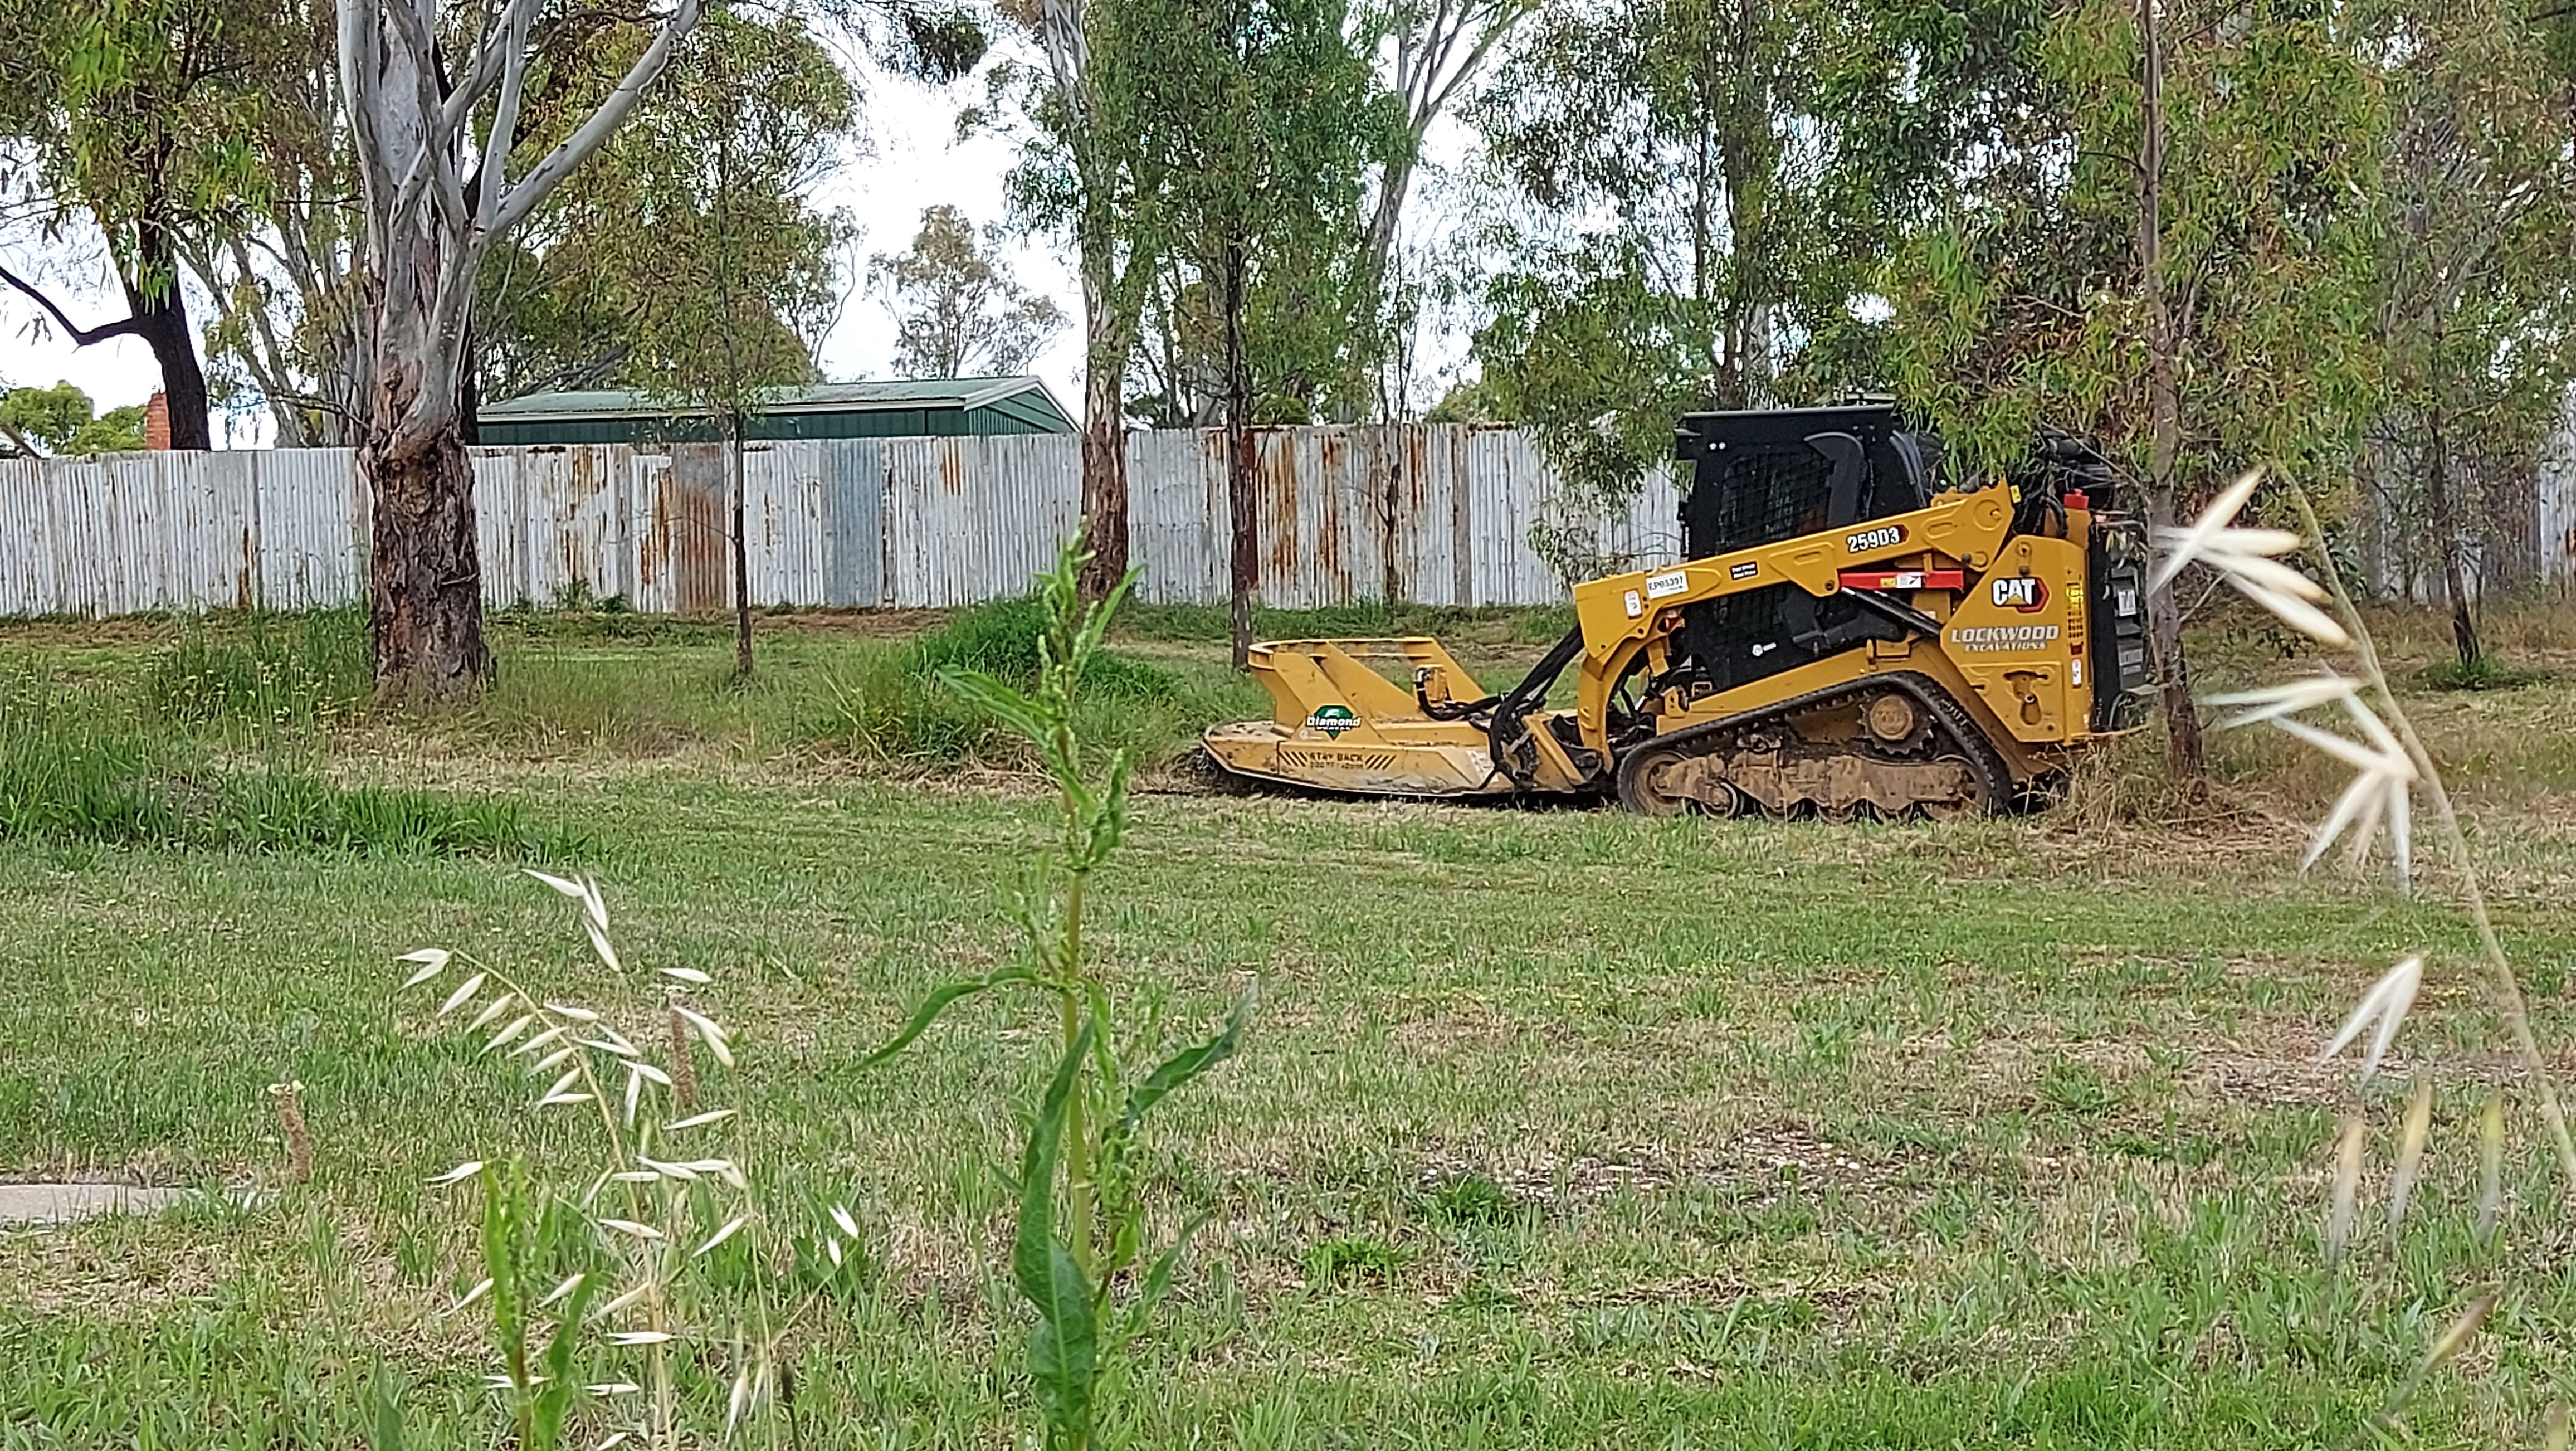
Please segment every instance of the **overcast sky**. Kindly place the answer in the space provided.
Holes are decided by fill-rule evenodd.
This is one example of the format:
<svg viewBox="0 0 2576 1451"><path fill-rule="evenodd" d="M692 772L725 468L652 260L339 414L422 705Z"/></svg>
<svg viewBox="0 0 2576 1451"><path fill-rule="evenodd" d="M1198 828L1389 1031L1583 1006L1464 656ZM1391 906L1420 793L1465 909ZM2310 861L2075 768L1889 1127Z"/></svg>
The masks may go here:
<svg viewBox="0 0 2576 1451"><path fill-rule="evenodd" d="M828 377L841 380L887 375L893 347L893 322L883 303L864 291L867 257L908 247L924 207L944 203L960 206L977 225L1003 220L1002 177L1012 160L1012 147L990 135L956 144L953 114L968 96L980 95L980 80L943 90L879 78L869 81L867 138L817 191L820 204L848 208L863 233L843 262L848 298L818 362ZM70 380L91 395L100 409L144 401L159 384L149 349L130 337L76 349L49 324L39 332L40 308L0 287L0 387ZM93 233L50 248L21 237L0 250L15 271L33 270L78 325L91 326L123 315L124 307ZM1079 317L1079 293L1071 270L1047 240L1015 244L1008 258L1022 284L1053 296L1070 317ZM1069 411L1079 411L1079 330L1068 327L1035 366ZM265 441L265 418L238 420L233 441L245 445ZM203 328L202 298L191 296L192 320ZM224 419L216 419L217 443L224 442Z"/></svg>
<svg viewBox="0 0 2576 1451"><path fill-rule="evenodd" d="M862 233L843 262L846 303L817 360L826 377L837 381L889 375L894 325L882 301L865 290L867 259L908 247L926 206L956 204L979 226L1003 220L1002 179L1014 157L1010 143L988 134L958 143L954 118L958 107L984 94L980 76L946 89L872 76L865 79L866 134L816 192L821 205L847 208ZM159 383L149 350L131 338L75 349L50 325L39 329L40 309L0 286L0 387L70 380L91 395L99 409L144 402ZM124 307L93 232L49 248L21 236L0 247L14 270L39 277L76 323L90 327L123 315ZM1073 322L1033 365L1070 414L1080 414L1080 294L1072 267L1050 238L1011 243L1006 259L1021 284L1053 297ZM1439 230L1442 203L1436 173L1418 177L1408 229L1417 236ZM269 434L265 410L241 418L214 420L217 445L264 445ZM1464 339L1437 327L1426 350L1437 364L1455 356ZM1434 162L1460 154L1456 129L1444 128L1426 149ZM192 320L201 331L207 320L202 297L191 296Z"/></svg>

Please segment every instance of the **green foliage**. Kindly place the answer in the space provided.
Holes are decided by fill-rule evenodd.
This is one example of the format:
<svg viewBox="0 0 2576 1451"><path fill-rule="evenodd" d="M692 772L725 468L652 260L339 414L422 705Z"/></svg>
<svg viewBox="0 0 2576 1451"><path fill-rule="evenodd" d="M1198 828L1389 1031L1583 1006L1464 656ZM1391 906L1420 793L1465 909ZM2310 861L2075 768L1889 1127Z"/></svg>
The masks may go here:
<svg viewBox="0 0 2576 1451"><path fill-rule="evenodd" d="M65 380L50 388L23 386L0 393L0 423L52 454L78 456L137 450L143 448L144 409L138 406L125 406L97 415L89 395ZM0 447L6 444L6 433L0 433Z"/></svg>
<svg viewBox="0 0 2576 1451"><path fill-rule="evenodd" d="M1498 1227L1520 1223L1529 1213L1511 1193L1486 1174L1469 1173L1443 1178L1431 1192L1426 1207L1433 1216L1452 1225L1464 1227Z"/></svg>
<svg viewBox="0 0 2576 1451"><path fill-rule="evenodd" d="M878 254L870 261L869 278L895 316L897 338L892 370L899 377L949 378L1020 373L1064 326L1067 319L1050 299L1029 292L1008 274L998 253L999 229L988 229L981 242L964 213L952 205L925 208L910 250L900 254Z"/></svg>
<svg viewBox="0 0 2576 1451"><path fill-rule="evenodd" d="M563 1444L564 1422L579 1392L578 1338L602 1278L593 1256L581 1253L575 1232L583 1227L559 1199L532 1189L527 1164L515 1157L503 1163L485 1165L476 1177L484 1200L480 1244L488 1314L497 1360L504 1368L516 1447L549 1451ZM545 1316L555 1320L552 1329L539 1334Z"/></svg>
<svg viewBox="0 0 2576 1451"><path fill-rule="evenodd" d="M2236 15L2184 4L2163 10L2165 159L2158 192L2163 246L2159 277L2176 319L2183 443L2176 474L2186 493L2263 461L2306 478L2338 473L2371 412L2379 370L2372 336L2373 234L2367 215L2347 202L2376 194L2386 115L2380 82L2325 11L2272 8ZM1885 279L1896 308L1894 370L1900 393L1936 427L1967 474L2008 467L2041 425L2094 438L2142 477L2149 474L2152 422L2144 395L2150 322L2137 280L2142 56L2134 5L2090 0L2058 10L2021 55L2035 122L2008 136L1986 177L1898 254Z"/></svg>
<svg viewBox="0 0 2576 1451"><path fill-rule="evenodd" d="M2454 656L2425 667L2418 676L2427 688L2450 691L2516 690L2554 679L2548 670L2507 665L2491 652L2483 652L2471 660L2463 661Z"/></svg>
<svg viewBox="0 0 2576 1451"><path fill-rule="evenodd" d="M1031 594L971 607L911 646L910 668L917 674L934 677L950 671L968 671L988 675L1023 690L1039 684L1049 650L1050 604L1043 594ZM1138 702L1168 699L1179 687L1170 671L1099 648L1088 654L1078 683L1082 693Z"/></svg>
<svg viewBox="0 0 2576 1451"><path fill-rule="evenodd" d="M2379 267L2376 341L2384 351L2384 398L2371 427L2368 483L2376 493L2389 562L2400 583L2463 576L2464 594L2475 588L2482 560L2490 588L2514 582L2509 561L2522 555L2534 475L2561 425L2570 380L2576 380L2576 289L2570 289L2567 237L2576 227L2576 122L2569 81L2552 63L2522 8L2505 0L2455 0L2443 5L2394 5L2369 13L2366 34L2391 54L2386 83L2391 120L2380 192L2372 198Z"/></svg>
<svg viewBox="0 0 2576 1451"><path fill-rule="evenodd" d="M1229 360L1241 359L1247 419L1307 423L1323 415L1352 372L1355 269L1362 247L1360 211L1365 174L1402 146L1402 118L1353 41L1352 15L1343 0L1120 0L1107 8L1107 51L1145 169L1166 179L1152 222L1162 230L1156 252L1166 265L1144 313L1157 335L1144 360L1160 387L1139 405L1168 425L1204 422L1230 390Z"/></svg>
<svg viewBox="0 0 2576 1451"><path fill-rule="evenodd" d="M1505 263L1465 280L1489 314L1473 343L1483 414L1532 426L1568 480L1597 496L1629 497L1648 467L1669 457L1673 416L1698 409L1820 402L1884 380L1884 334L1871 303L1879 259L2005 127L2012 109L1989 100L1989 75L2007 64L2036 7L2019 0L1932 6L1877 0L1855 6L1808 0L1662 0L1611 9L1568 0L1547 6L1473 108L1498 170L1521 207L1485 231L1467 266L1499 254Z"/></svg>
<svg viewBox="0 0 2576 1451"><path fill-rule="evenodd" d="M831 676L827 735L855 750L884 759L939 765L1006 761L1026 753L1028 742L985 702L945 683L951 672L972 672L1024 691L1038 686L1045 668L1049 614L1045 597L1033 594L967 608L931 634ZM1133 752L1167 752L1175 735L1191 736L1226 708L1164 667L1099 648L1085 660L1080 681L1080 732L1085 740L1114 742Z"/></svg>
<svg viewBox="0 0 2576 1451"><path fill-rule="evenodd" d="M1077 537L1067 543L1039 595L1045 618L1034 685L1025 690L985 671L948 667L941 675L948 684L1026 737L1057 786L1060 828L1047 902L1024 915L1029 960L942 987L927 996L902 1032L866 1060L879 1063L913 1043L952 1004L995 988L1034 991L1060 1033L1061 1053L1039 1102L1021 1158L1011 1275L1037 1317L1029 1337L1028 1372L1050 1451L1086 1451L1094 1445L1109 1368L1162 1302L1195 1222L1145 1262L1145 1189L1138 1157L1145 1115L1162 1100L1234 1055L1257 998L1247 990L1215 1037L1171 1055L1138 1080L1122 1066L1121 1005L1114 984L1084 954L1087 887L1125 835L1129 756L1118 750L1095 772L1085 759L1077 733L1075 702L1111 618L1133 583L1133 572L1097 605L1080 601L1077 581L1087 557ZM1141 1264L1141 1283L1121 1302L1118 1287Z"/></svg>
<svg viewBox="0 0 2576 1451"><path fill-rule="evenodd" d="M498 247L478 276L477 368L486 397L507 398L548 388L622 386L695 404L719 414L755 410L762 389L816 379L811 351L840 305L834 258L855 227L846 215L816 211L803 198L857 122L856 94L829 50L800 20L714 7L680 45L657 88L593 158L550 198L527 230ZM593 30L575 26L541 36L540 46L565 75L525 121L512 170L522 175L596 107L652 35L649 23L620 18Z"/></svg>
<svg viewBox="0 0 2576 1451"><path fill-rule="evenodd" d="M260 199L267 185L248 140L269 83L287 60L271 15L219 0L0 0L0 135L24 141L34 164L24 179L42 185L40 215L49 227L92 221L101 229L130 300L169 296L178 287L178 243L240 222L242 206Z"/></svg>

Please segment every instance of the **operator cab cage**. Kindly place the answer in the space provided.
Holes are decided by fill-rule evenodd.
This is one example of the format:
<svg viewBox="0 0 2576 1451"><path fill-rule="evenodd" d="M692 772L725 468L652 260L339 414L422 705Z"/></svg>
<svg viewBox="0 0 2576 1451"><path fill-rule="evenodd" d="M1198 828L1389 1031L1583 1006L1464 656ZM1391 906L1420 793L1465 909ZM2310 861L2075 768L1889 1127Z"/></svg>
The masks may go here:
<svg viewBox="0 0 2576 1451"><path fill-rule="evenodd" d="M1839 530L1924 508L1946 487L1944 451L1936 435L1909 422L1891 402L1865 402L1826 407L1686 414L1676 426L1675 456L1693 469L1678 511L1683 559L1698 559ZM1782 584L1687 605L1678 639L1683 658L1662 685L1682 685L1693 693L1734 689L1873 639L1900 639L1904 627L1848 597L1818 599L1792 585ZM2064 533L2064 495L2079 490L2097 513L2113 507L2114 477L2098 452L2082 440L2047 434L2010 473L1963 487L2007 486L2015 492L2015 532Z"/></svg>
<svg viewBox="0 0 2576 1451"><path fill-rule="evenodd" d="M1943 446L1936 434L1908 423L1892 403L1870 402L1827 407L1703 413L1684 416L1677 425L1675 457L1693 468L1680 510L1683 558L1696 560L1925 508L1946 487ZM1957 485L1971 491L2001 482L2056 505L2067 491L2083 491L2096 512L2115 508L2113 475L2094 447L2079 439L2049 433L2021 463L2002 479Z"/></svg>

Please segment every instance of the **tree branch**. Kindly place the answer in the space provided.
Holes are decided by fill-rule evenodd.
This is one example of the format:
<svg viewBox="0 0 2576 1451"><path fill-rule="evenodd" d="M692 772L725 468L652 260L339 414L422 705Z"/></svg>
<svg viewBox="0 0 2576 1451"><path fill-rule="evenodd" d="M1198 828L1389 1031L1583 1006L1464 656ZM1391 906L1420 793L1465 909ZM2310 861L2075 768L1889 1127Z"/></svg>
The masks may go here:
<svg viewBox="0 0 2576 1451"><path fill-rule="evenodd" d="M591 116L513 187L508 189L489 230L496 235L509 232L579 165L600 148L665 69L678 42L695 27L702 0L680 0L672 14L624 78Z"/></svg>
<svg viewBox="0 0 2576 1451"><path fill-rule="evenodd" d="M83 329L72 323L60 307L30 284L4 268L0 268L0 279L42 307L73 341L75 345L85 347L121 336L138 335L141 330L141 320L134 316L93 329Z"/></svg>
<svg viewBox="0 0 2576 1451"><path fill-rule="evenodd" d="M30 459L40 459L46 457L27 437L5 419L0 419L0 434L4 434L15 446L22 457Z"/></svg>
<svg viewBox="0 0 2576 1451"><path fill-rule="evenodd" d="M481 191L475 223L487 232L492 230L504 189L508 156L515 141L528 34L534 7L525 0L513 0L504 18L502 45L505 55L500 94L481 164Z"/></svg>
<svg viewBox="0 0 2576 1451"><path fill-rule="evenodd" d="M457 129L444 124L444 104L440 96L436 44L425 20L411 9L407 0L383 0L382 9L395 19L394 31L408 53L416 95L413 103L423 121L418 152L394 202L393 213L399 215L425 186L434 183L439 187L438 202L461 224L472 217L455 164ZM374 5L379 0L359 0Z"/></svg>

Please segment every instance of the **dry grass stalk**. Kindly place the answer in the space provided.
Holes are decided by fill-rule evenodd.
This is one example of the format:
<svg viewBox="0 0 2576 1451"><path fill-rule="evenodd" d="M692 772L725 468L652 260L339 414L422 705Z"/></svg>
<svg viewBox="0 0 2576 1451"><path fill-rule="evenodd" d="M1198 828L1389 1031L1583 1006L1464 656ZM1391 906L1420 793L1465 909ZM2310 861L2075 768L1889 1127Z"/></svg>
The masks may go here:
<svg viewBox="0 0 2576 1451"><path fill-rule="evenodd" d="M270 1085L268 1091L274 1103L289 1155L289 1179L296 1183L309 1183L312 1176L314 1156L313 1140L300 1105L301 1081L288 1081Z"/></svg>
<svg viewBox="0 0 2576 1451"><path fill-rule="evenodd" d="M2348 831L2350 859L2362 861L2384 828L2400 894L2411 890L2411 801L2416 788L2424 792L2451 857L2463 906L2477 933L2493 1004L2537 1097L2567 1192L2576 1196L2576 1144L2534 1035L2522 989L2493 929L2478 868L2439 770L2395 694L2377 649L2326 548L2322 529L2304 489L2291 488L2306 533L2236 526L2235 515L2249 502L2261 475L2255 470L2231 485L2188 529L2160 529L2158 541L2168 552L2155 577L2163 583L2194 562L2206 565L2285 624L2323 646L2351 649L2361 669L2358 682L2328 670L2302 681L2214 698L2210 704L2240 708L2222 727L2264 722L2354 768L2355 778L2310 843L2302 872ZM2376 1025L2354 1086L2366 1085L2412 1005L2424 965L2410 956L2374 985L2321 1056L2330 1057ZM2367 1121L2357 1106L2344 1114L2326 1232L2328 1262L2339 1261L2350 1239L2362 1173ZM2408 1112L2390 1189L2389 1228L2392 1241L2401 1228L2429 1137L2432 1084L2428 1077L2419 1084ZM2483 1294L2445 1333L2381 1413L2391 1417L2426 1375L2458 1355L2482 1328L2497 1301ZM2494 1099L2481 1120L2480 1242L2492 1236L2501 1204L2502 1108ZM2360 739L2298 720L2301 712L2338 706ZM2278 558L2306 546L2316 550L2325 585L2298 574ZM2553 1408L2552 1444L2564 1444L2564 1415Z"/></svg>
<svg viewBox="0 0 2576 1451"><path fill-rule="evenodd" d="M665 1013L669 1052L669 1072L675 1104L683 1114L696 1113L699 1099L697 1079L688 1023L675 1002Z"/></svg>
<svg viewBox="0 0 2576 1451"><path fill-rule="evenodd" d="M2366 1119L2358 1111L2348 1111L2344 1116L2337 1154L2326 1240L2326 1255L2330 1264L2339 1262L2348 1243L2356 1214L2358 1191L2363 1172L2366 1143Z"/></svg>
<svg viewBox="0 0 2576 1451"><path fill-rule="evenodd" d="M2429 1137L2433 1094L2432 1080L2427 1076L2418 1083L2406 1117L2396 1167L2389 1189L2388 1231L2391 1244L2395 1243L2401 1231L2413 1189L2419 1178Z"/></svg>

